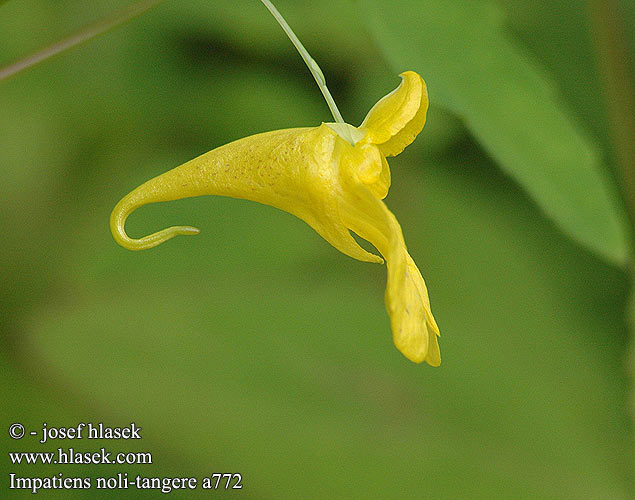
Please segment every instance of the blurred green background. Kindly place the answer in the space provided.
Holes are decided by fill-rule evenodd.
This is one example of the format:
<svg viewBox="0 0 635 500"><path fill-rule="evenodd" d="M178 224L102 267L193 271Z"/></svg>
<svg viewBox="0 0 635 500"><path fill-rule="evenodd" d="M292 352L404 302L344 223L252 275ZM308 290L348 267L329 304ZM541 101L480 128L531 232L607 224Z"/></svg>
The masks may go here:
<svg viewBox="0 0 635 500"><path fill-rule="evenodd" d="M218 472L242 473L243 490L172 492L174 498L327 499L633 499L632 354L628 328L632 234L626 208L631 197L623 161L633 132L613 102L628 102L628 80L611 78L612 67L630 68L634 14L631 2L413 0L391 3L376 0L319 2L279 0L276 4L322 68L345 119L357 126L374 103L398 85L397 73L412 68L428 83L431 105L425 130L401 156L390 160L394 182L386 202L400 220L409 249L425 277L441 333L442 367L410 364L393 346L384 302L385 268L348 259L327 244L302 221L270 207L228 198L206 197L144 207L128 221L128 232L137 237L174 224L191 224L203 230L197 238L178 238L151 251L132 253L115 245L108 228L109 213L120 198L144 181L219 145L257 132L333 121L312 78L273 18L258 0L168 0L131 22L0 83L0 275L2 487L10 499L32 497L31 492L8 491L8 476L111 476L120 471L147 476L203 476ZM13 0L0 3L0 67L58 40L129 2ZM48 451L60 448L151 451L153 465L10 466L6 451ZM61 441L40 445L31 435L13 442L5 429L19 421L29 430L101 421L112 426L141 425L142 441ZM45 499L160 498L160 491L42 490ZM616 25L602 24L602 5L620 8Z"/></svg>

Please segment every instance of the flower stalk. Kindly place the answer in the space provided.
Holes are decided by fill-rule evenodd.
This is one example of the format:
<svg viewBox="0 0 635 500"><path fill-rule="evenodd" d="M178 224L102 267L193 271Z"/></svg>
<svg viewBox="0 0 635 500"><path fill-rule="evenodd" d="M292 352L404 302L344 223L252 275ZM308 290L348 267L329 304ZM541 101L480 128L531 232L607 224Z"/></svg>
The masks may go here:
<svg viewBox="0 0 635 500"><path fill-rule="evenodd" d="M311 56L284 18L270 0L261 0L262 2L280 25L298 51L314 78L336 122L341 125L346 125L346 124L327 86L325 77L321 69L317 63ZM354 139L346 126L337 128L342 130L344 137L349 143L354 144Z"/></svg>

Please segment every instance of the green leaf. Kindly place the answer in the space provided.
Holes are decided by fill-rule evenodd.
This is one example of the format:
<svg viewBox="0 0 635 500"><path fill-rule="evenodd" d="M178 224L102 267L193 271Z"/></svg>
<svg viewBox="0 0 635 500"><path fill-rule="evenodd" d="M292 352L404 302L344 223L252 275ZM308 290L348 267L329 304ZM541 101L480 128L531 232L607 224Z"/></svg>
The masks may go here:
<svg viewBox="0 0 635 500"><path fill-rule="evenodd" d="M548 76L507 37L502 28L503 15L493 3L449 0L406 1L395 8L383 1L367 0L362 2L370 26L387 58L398 72L410 69L418 71L427 82L431 102L440 104L460 116L472 133L505 172L516 180L560 229L610 262L624 265L629 255L629 239L625 216L614 187L610 182L593 143L569 115Z"/></svg>

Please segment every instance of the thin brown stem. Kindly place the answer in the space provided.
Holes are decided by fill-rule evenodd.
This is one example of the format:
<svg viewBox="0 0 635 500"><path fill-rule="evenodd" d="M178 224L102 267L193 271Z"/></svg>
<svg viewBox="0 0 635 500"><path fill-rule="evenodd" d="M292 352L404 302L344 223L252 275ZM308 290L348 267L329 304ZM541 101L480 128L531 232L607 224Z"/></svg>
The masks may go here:
<svg viewBox="0 0 635 500"><path fill-rule="evenodd" d="M635 108L635 88L630 60L630 53L627 34L618 0L589 0L589 9L596 54L596 63L604 86L610 125L610 132L622 194L627 206L632 229L635 236L635 116L632 112Z"/></svg>
<svg viewBox="0 0 635 500"><path fill-rule="evenodd" d="M0 81L8 78L22 71L32 67L78 45L104 33L111 29L119 26L137 17L162 2L164 0L143 0L117 11L106 17L51 45L13 63L0 69Z"/></svg>

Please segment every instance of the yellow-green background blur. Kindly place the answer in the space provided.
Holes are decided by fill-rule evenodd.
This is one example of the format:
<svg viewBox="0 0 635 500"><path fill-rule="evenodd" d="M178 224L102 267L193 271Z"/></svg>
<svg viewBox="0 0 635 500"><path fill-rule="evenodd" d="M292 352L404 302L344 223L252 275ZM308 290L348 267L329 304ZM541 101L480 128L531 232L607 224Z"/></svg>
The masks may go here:
<svg viewBox="0 0 635 500"><path fill-rule="evenodd" d="M279 8L321 66L345 119L357 126L374 103L399 84L398 72L415 69L428 83L431 104L426 127L411 147L390 162L394 182L386 202L399 219L410 251L425 277L441 335L442 367L412 364L394 348L384 303L385 267L355 261L335 251L303 222L271 207L229 198L205 197L145 207L129 219L128 232L137 237L179 223L202 228L199 237L176 239L148 252L128 252L115 244L108 228L109 213L120 198L144 181L217 146L254 133L333 121L314 81L278 25L258 0L168 0L132 22L0 83L0 465L2 498L91 499L158 499L163 493L133 490L9 491L9 475L95 477L116 474L201 477L217 472L242 474L243 490L171 492L166 498L532 500L620 500L633 498L633 451L628 318L630 235L618 166L619 124L612 122L601 61L605 60L592 2L562 0L278 1ZM124 1L12 0L0 4L0 67L29 54L128 4ZM141 442L58 441L42 445L29 435L17 442L8 437L9 424L21 421L29 431L93 421L123 427L133 421L143 428ZM153 465L10 465L6 451L97 450L103 448L153 452ZM615 33L632 34L633 8L624 0Z"/></svg>

